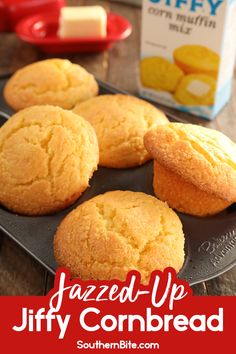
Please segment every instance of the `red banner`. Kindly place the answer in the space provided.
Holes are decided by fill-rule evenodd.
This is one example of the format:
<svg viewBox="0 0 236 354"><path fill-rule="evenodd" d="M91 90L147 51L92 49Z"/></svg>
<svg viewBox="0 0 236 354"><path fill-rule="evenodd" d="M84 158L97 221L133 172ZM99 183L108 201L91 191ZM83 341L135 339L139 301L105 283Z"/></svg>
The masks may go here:
<svg viewBox="0 0 236 354"><path fill-rule="evenodd" d="M194 297L187 282L178 279L175 273L171 268L167 268L163 273L158 271L153 273L149 285L145 286L140 284L140 275L136 272L130 272L125 282L115 281L82 281L78 279L70 280L70 273L65 269L60 269L57 273L53 290L46 297L0 297L0 304L1 315L0 320L0 330L1 352L6 353L43 354L106 353L137 353L157 352L162 353L205 353L209 351L215 354L225 352L230 353L235 351L230 344L235 333L236 297Z"/></svg>

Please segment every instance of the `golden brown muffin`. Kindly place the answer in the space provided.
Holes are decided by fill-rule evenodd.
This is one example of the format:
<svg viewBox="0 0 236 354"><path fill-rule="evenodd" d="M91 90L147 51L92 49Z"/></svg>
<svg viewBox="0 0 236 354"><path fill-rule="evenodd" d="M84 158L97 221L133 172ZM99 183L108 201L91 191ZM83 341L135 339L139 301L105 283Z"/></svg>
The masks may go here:
<svg viewBox="0 0 236 354"><path fill-rule="evenodd" d="M214 104L216 88L216 80L210 76L203 74L190 74L192 75L187 75L183 77L178 86L175 92L175 99L180 103L187 106L191 106L212 105Z"/></svg>
<svg viewBox="0 0 236 354"><path fill-rule="evenodd" d="M156 90L161 90L170 92L174 92L179 82L184 74L182 70L176 65L170 62L162 57L148 57L141 60L140 65L140 72L142 85Z"/></svg>
<svg viewBox="0 0 236 354"><path fill-rule="evenodd" d="M126 191L113 191L98 196L82 204L65 217L58 229L54 241L54 252L56 260L60 266L64 266L70 269L73 277L79 277L83 279L93 279L106 280L117 279L124 280L129 270L138 270L141 274L143 283L147 283L151 272L157 269L162 270L169 266L179 271L184 263L184 236L180 219L166 204L149 195L143 193Z"/></svg>
<svg viewBox="0 0 236 354"><path fill-rule="evenodd" d="M118 94L116 95L104 95L93 98L76 106L74 112L82 116L90 122L94 128L98 138L100 154L99 165L114 168L124 168L131 167L143 164L151 158L144 146L143 141L143 137L148 130L159 124L166 124L168 121L164 114L146 101L131 96Z"/></svg>
<svg viewBox="0 0 236 354"><path fill-rule="evenodd" d="M195 125L176 123L170 123L162 127L160 126L146 134L144 141L146 147L156 161L154 169L154 189L157 196L161 199L168 202L171 207L175 209L189 214L201 216L212 215L224 209L231 204L236 201L236 146L230 139L220 132L210 129Z"/></svg>
<svg viewBox="0 0 236 354"><path fill-rule="evenodd" d="M158 198L162 200L167 202L169 206L174 208L179 211L185 213L189 213L190 210L192 215L202 216L202 217L216 214L227 208L231 203L215 196L200 189L193 184L186 181L184 178L165 167L155 160L154 163L154 173L153 186L155 194Z"/></svg>
<svg viewBox="0 0 236 354"><path fill-rule="evenodd" d="M10 118L0 129L0 204L17 213L28 215L40 215L55 212L64 208L73 203L89 185L89 180L97 166L99 157L97 139L93 128L87 121L71 112L58 107L50 106L33 106L19 112Z"/></svg>
<svg viewBox="0 0 236 354"><path fill-rule="evenodd" d="M176 49L173 54L175 62L184 72L188 74L197 73L209 75L217 79L219 69L220 59L219 55L210 49L204 46L198 45L185 45Z"/></svg>
<svg viewBox="0 0 236 354"><path fill-rule="evenodd" d="M6 101L10 107L17 111L34 105L43 105L47 104L59 106L66 109L71 109L78 103L97 95L98 93L98 85L93 76L80 66L72 63L68 60L60 59L48 59L46 60L40 61L27 66L17 71L8 81L4 89L4 96Z"/></svg>

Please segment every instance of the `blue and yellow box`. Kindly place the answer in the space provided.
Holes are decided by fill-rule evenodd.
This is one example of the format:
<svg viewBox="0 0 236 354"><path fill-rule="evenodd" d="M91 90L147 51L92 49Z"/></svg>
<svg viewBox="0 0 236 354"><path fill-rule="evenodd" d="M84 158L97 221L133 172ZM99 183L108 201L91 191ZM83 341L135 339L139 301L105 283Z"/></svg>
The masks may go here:
<svg viewBox="0 0 236 354"><path fill-rule="evenodd" d="M236 0L143 0L141 53L139 83L140 92L142 96L168 106L174 107L180 110L210 119L214 118L230 98L236 50Z"/></svg>

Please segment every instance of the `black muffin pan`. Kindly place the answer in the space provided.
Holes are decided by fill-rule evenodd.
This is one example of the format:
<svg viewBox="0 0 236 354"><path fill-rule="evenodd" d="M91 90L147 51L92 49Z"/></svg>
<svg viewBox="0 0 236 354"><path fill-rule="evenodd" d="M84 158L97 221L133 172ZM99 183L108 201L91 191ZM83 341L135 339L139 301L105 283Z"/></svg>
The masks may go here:
<svg viewBox="0 0 236 354"><path fill-rule="evenodd" d="M0 207L0 229L9 237L45 267L49 271L54 274L57 267L53 253L53 237L58 226L61 221L73 208L96 195L113 190L127 190L144 192L153 196L152 181L152 174L153 164L150 162L140 167L129 169L114 169L100 168L95 173L91 181L91 187L86 190L82 196L75 204L59 213L50 216L30 217L16 215ZM236 205L234 204L224 212L214 217L202 218L194 217L178 213L184 227L186 259L183 267L178 276L185 279L192 285L215 277L223 273L236 265ZM0 79L0 117L0 125L4 124L7 118L7 114L11 115L13 113L3 100L2 89L8 77L6 76ZM101 94L112 94L122 92L107 84L99 82ZM183 121L177 117L167 114L171 121Z"/></svg>

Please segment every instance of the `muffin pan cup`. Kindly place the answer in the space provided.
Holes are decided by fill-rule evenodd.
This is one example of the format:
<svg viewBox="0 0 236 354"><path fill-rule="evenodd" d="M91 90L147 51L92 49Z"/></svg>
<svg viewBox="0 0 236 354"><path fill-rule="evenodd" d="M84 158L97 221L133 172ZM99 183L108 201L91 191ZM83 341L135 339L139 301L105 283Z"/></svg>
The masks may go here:
<svg viewBox="0 0 236 354"><path fill-rule="evenodd" d="M151 161L142 166L128 169L111 169L99 167L90 182L90 186L78 200L75 204L59 213L53 215L36 217L22 216L14 214L0 206L0 229L4 234L15 242L41 264L50 272L54 275L57 268L53 253L53 241L54 235L58 226L61 221L70 211L83 202L99 194L112 190L127 190L144 192L153 196L152 180L153 178L153 162ZM223 273L236 265L236 203L222 213L215 216L204 218L195 217L178 213L183 225L185 237L185 244L186 256L184 265L182 269L179 273L179 277L188 281L191 285L199 283L215 277ZM4 124L7 118L7 114L11 115L13 112L6 104L3 99L2 90L8 78L7 74L6 76L0 78L0 125ZM105 94L126 93L98 80L100 89L100 94ZM170 121L175 121L184 122L181 119L166 113Z"/></svg>

